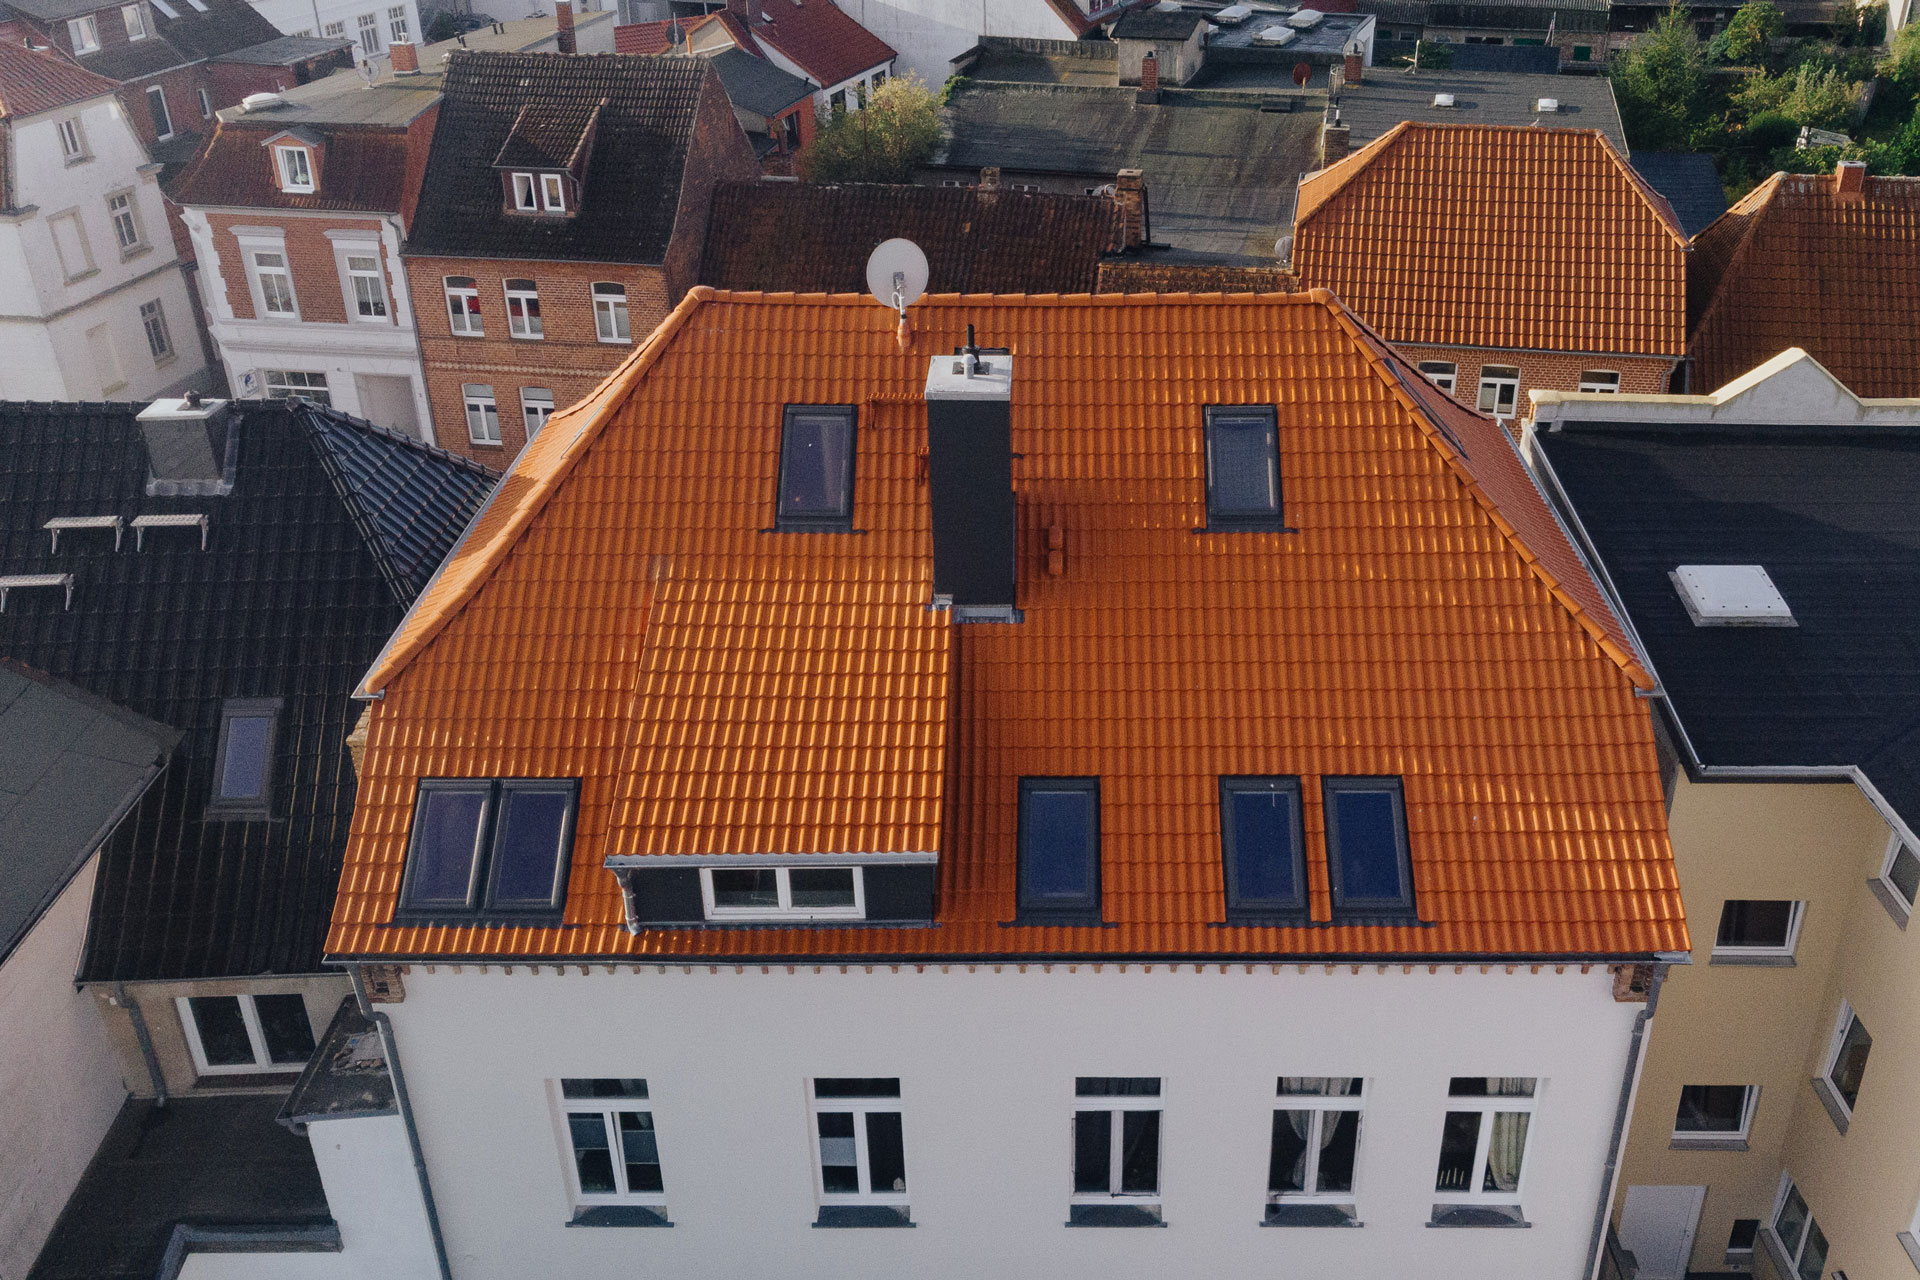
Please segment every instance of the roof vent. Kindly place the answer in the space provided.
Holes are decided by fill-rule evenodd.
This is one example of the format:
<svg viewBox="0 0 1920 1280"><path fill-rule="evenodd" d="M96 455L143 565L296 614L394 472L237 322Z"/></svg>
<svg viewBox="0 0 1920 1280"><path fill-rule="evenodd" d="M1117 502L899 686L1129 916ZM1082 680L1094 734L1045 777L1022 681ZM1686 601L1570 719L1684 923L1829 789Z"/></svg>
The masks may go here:
<svg viewBox="0 0 1920 1280"><path fill-rule="evenodd" d="M281 94L270 92L258 92L244 96L241 102L242 112L252 113L276 109L284 105L285 101Z"/></svg>
<svg viewBox="0 0 1920 1280"><path fill-rule="evenodd" d="M1297 38L1298 32L1280 25L1271 25L1253 33L1252 40L1274 46L1284 46Z"/></svg>
<svg viewBox="0 0 1920 1280"><path fill-rule="evenodd" d="M1536 101L1536 111L1540 113L1557 113L1559 109L1559 101L1554 98L1542 97Z"/></svg>
<svg viewBox="0 0 1920 1280"><path fill-rule="evenodd" d="M1669 575L1685 608L1696 626L1763 627L1797 627L1790 609L1762 565L1681 565Z"/></svg>
<svg viewBox="0 0 1920 1280"><path fill-rule="evenodd" d="M1455 98L1453 94L1447 93L1436 93L1433 98L1432 103L1433 108L1450 109L1455 106Z"/></svg>

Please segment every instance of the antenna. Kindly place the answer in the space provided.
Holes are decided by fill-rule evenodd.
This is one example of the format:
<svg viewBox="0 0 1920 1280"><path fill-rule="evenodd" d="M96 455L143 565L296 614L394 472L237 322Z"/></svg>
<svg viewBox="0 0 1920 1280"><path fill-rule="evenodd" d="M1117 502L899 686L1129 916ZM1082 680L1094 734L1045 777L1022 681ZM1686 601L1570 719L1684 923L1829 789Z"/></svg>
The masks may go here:
<svg viewBox="0 0 1920 1280"><path fill-rule="evenodd" d="M866 275L870 296L899 315L897 340L903 352L910 347L912 330L906 314L907 308L924 294L929 281L929 265L924 252L912 241L902 238L894 238L883 242L874 249L867 262Z"/></svg>

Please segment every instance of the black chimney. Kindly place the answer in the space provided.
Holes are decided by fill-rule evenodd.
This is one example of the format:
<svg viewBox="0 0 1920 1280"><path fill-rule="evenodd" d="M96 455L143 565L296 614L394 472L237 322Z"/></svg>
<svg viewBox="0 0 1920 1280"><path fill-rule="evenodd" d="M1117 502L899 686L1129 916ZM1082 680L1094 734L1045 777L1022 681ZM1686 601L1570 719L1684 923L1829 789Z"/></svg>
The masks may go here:
<svg viewBox="0 0 1920 1280"><path fill-rule="evenodd" d="M934 551L934 603L955 609L955 620L1015 620L1015 507L1011 476L1011 417L1012 357L1007 352L974 348L969 325L969 345L954 355L932 359L925 387L928 420L930 494Z"/></svg>

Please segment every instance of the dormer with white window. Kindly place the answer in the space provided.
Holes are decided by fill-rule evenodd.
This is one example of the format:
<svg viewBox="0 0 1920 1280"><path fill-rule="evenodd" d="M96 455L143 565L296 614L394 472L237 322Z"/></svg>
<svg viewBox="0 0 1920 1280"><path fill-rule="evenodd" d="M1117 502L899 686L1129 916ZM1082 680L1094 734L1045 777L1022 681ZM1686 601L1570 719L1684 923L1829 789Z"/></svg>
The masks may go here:
<svg viewBox="0 0 1920 1280"><path fill-rule="evenodd" d="M492 166L502 180L504 207L508 213L546 218L571 216L578 212L587 167L601 115L608 103L603 99L583 113L570 111L537 115L524 106Z"/></svg>
<svg viewBox="0 0 1920 1280"><path fill-rule="evenodd" d="M260 144L269 154L276 188L285 195L307 195L317 192L325 139L310 129L291 128L271 135Z"/></svg>

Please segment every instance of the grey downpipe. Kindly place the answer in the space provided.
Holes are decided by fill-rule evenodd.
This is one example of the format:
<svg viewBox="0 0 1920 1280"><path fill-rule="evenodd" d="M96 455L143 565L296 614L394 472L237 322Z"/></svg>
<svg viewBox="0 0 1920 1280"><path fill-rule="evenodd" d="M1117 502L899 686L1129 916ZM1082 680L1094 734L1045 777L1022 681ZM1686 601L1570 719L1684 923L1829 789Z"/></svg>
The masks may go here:
<svg viewBox="0 0 1920 1280"><path fill-rule="evenodd" d="M408 1140L412 1159L442 1280L453 1280L448 1256L419 1136L389 1015L374 1010L367 997L360 966L348 965L348 971L359 1010L379 1031L383 1051L395 1091L396 1100Z"/></svg>
<svg viewBox="0 0 1920 1280"><path fill-rule="evenodd" d="M1665 964L1655 964L1646 1006L1635 1018L1602 1180L1584 1276L1588 1280L1596 1280L1602 1260L1612 1201L1615 1194L1622 1146L1630 1115L1630 1108L1642 1062L1646 1026L1656 1011L1660 988L1669 966Z"/></svg>
<svg viewBox="0 0 1920 1280"><path fill-rule="evenodd" d="M129 995L125 983L121 981L114 984L113 1002L128 1013L154 1090L156 1108L163 1108L167 1105L169 1097L166 1081L155 1050L149 1028L139 1003Z"/></svg>

